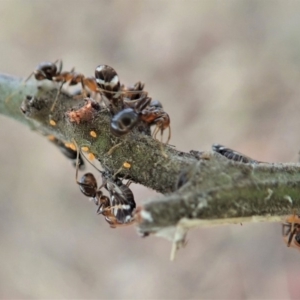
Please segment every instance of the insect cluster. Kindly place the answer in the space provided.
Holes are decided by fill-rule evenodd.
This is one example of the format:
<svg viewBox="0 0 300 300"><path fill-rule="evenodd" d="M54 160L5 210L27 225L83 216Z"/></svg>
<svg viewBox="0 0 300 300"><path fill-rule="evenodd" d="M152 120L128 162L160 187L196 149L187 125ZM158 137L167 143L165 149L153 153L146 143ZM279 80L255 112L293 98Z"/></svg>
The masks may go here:
<svg viewBox="0 0 300 300"><path fill-rule="evenodd" d="M86 196L91 198L98 207L97 213L103 215L112 228L123 225L133 223L134 221L133 213L136 207L134 196L128 184L123 184L121 179L114 176L108 171L99 171L102 176L102 185L98 188L97 183L95 176L91 173L85 173L78 182L76 178L76 180L79 186L82 193ZM108 192L110 197L105 196L101 189L104 187Z"/></svg>
<svg viewBox="0 0 300 300"><path fill-rule="evenodd" d="M57 123L53 116L63 86L74 86L80 84L81 88L79 94L85 99L83 104L80 108L68 110L65 114L69 121L77 124L90 121L103 107L111 113L111 121L110 128L113 135L120 137L130 132L135 128L139 129L139 124L143 124L144 132L147 127L150 134L150 126L155 126L153 133L154 139L160 131L161 143L164 130L168 128L168 137L166 143L167 144L171 137L170 122L170 116L164 111L160 102L152 99L144 89L144 84L140 81L131 86L126 86L122 84L116 71L111 67L107 65L100 65L95 68L95 77L87 77L73 69L69 71L62 71L63 65L61 59L54 62L42 62L30 75L25 81L26 83L32 75L37 80L47 80L60 83L56 96L50 109L49 124L55 127ZM110 170L101 171L94 166L101 175L102 179L102 183L99 187L95 176L91 173L86 173L78 181L78 170L84 167L84 156L82 151L88 151L88 147L83 147L79 148L76 143L65 143L50 135L48 139L57 146L65 156L71 160L76 167L76 182L84 195L90 198L97 206L97 213L103 215L111 227L115 227L130 224L134 222L134 213L136 206L133 193L129 187L130 182L124 184L116 172L115 174ZM89 135L93 138L97 138L97 132L92 130ZM126 162L123 165L124 168L131 168L130 164ZM89 159L96 158L90 154ZM105 190L108 196L104 194Z"/></svg>
<svg viewBox="0 0 300 300"><path fill-rule="evenodd" d="M171 137L170 120L170 116L164 111L160 102L156 100L152 100L144 89L144 84L139 81L132 86L126 86L120 83L119 77L116 71L111 67L107 65L99 65L95 70L95 77L87 77L73 69L70 71L62 71L62 60L58 60L52 63L50 62L44 62L38 65L35 71L32 72L25 82L32 76L37 80L48 80L60 83L57 94L50 110L51 114L54 110L63 86L66 84L70 87L81 83L81 93L83 97L93 94L96 99L100 94L101 102L108 108L112 115L111 126L111 132L115 135L119 137L129 132L141 122L145 122L149 126L156 125L153 134L155 139L159 131L162 137L164 130L168 128L169 132L166 144L168 143ZM67 115L70 121L78 123L88 120L91 116L92 112L100 109L100 105L98 101L91 98L86 98L86 102L84 106L78 110L69 111ZM50 124L55 127L56 121L52 119L50 114Z"/></svg>

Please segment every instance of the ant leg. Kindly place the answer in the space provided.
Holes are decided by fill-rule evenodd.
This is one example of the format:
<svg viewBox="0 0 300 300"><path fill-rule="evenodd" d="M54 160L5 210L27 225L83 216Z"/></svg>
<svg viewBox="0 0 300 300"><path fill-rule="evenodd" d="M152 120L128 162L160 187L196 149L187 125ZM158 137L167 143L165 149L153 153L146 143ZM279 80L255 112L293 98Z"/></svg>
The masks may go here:
<svg viewBox="0 0 300 300"><path fill-rule="evenodd" d="M103 214L105 210L105 209L101 211L100 211L103 205L103 203L100 203L98 206L98 208L96 212L98 214Z"/></svg>
<svg viewBox="0 0 300 300"><path fill-rule="evenodd" d="M165 142L166 146L169 142L171 138L171 128L169 124L168 129L168 138L166 144Z"/></svg>
<svg viewBox="0 0 300 300"><path fill-rule="evenodd" d="M159 130L159 127L156 123L156 126L152 134L152 137L157 140L156 137Z"/></svg>
<svg viewBox="0 0 300 300"><path fill-rule="evenodd" d="M161 135L160 148L162 155L166 158L168 158L168 156L164 150L163 148L163 144L166 144L162 142L162 137L163 129L160 128L158 124L156 124L156 127L153 133L153 137L157 140L156 135L157 137L157 133L158 133L160 129L161 131Z"/></svg>
<svg viewBox="0 0 300 300"><path fill-rule="evenodd" d="M288 239L287 246L290 247L290 245L294 236L296 233L297 228L296 230L296 228L292 230L290 234Z"/></svg>
<svg viewBox="0 0 300 300"><path fill-rule="evenodd" d="M160 129L160 142L163 143L163 129Z"/></svg>
<svg viewBox="0 0 300 300"><path fill-rule="evenodd" d="M23 79L23 84L25 84L34 74L34 72L32 72L24 81Z"/></svg>
<svg viewBox="0 0 300 300"><path fill-rule="evenodd" d="M158 131L159 133L160 128L158 124L156 124L156 126L152 134L152 137L156 140L157 140L156 136L157 136ZM162 145L164 144L160 141L160 149L162 154L166 159L168 156L165 152Z"/></svg>
<svg viewBox="0 0 300 300"><path fill-rule="evenodd" d="M84 80L83 79L83 75L80 79L82 88L82 94L83 98L86 98L87 97L87 93L85 87Z"/></svg>
<svg viewBox="0 0 300 300"><path fill-rule="evenodd" d="M73 142L76 148L77 152L75 167L76 167L75 178L75 180L78 185L89 187L89 185L85 185L85 184L79 182L78 179L79 163L79 155L82 154L79 148L77 143L76 142L74 138L73 141ZM85 158L85 156L83 155L81 156Z"/></svg>
<svg viewBox="0 0 300 300"><path fill-rule="evenodd" d="M50 114L52 113L55 107L59 96L61 92L62 88L65 83L65 81L63 81L57 92L55 99L50 109Z"/></svg>
<svg viewBox="0 0 300 300"><path fill-rule="evenodd" d="M162 155L166 158L168 158L168 156L164 150L163 147L163 143L160 143L160 148Z"/></svg>
<svg viewBox="0 0 300 300"><path fill-rule="evenodd" d="M82 153L75 140L74 138L73 141L73 142L76 148L77 152L75 167L76 167L75 179L76 183L80 185L84 185L84 184L79 182L78 179L79 163L79 156L81 153L83 158L84 157L85 159L85 157ZM85 185L88 186L90 185Z"/></svg>
<svg viewBox="0 0 300 300"><path fill-rule="evenodd" d="M114 173L112 177L115 178L117 174L121 172L123 170L127 170L131 168L131 164L126 161L125 161L119 169ZM126 179L127 174L126 176L122 179Z"/></svg>

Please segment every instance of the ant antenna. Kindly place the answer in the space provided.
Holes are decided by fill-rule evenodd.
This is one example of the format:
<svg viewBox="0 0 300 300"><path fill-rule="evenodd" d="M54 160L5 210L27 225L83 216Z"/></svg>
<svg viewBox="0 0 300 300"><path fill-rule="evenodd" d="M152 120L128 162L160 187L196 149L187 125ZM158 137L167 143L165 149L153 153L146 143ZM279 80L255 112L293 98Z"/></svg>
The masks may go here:
<svg viewBox="0 0 300 300"><path fill-rule="evenodd" d="M75 144L77 150L76 163L76 168L75 179L76 183L78 183L78 179L77 181L78 176L79 162L79 156L80 152L77 144L75 141L75 139L73 139L73 143Z"/></svg>
<svg viewBox="0 0 300 300"><path fill-rule="evenodd" d="M32 72L24 81L23 79L23 84L25 84L34 74L34 72Z"/></svg>
<svg viewBox="0 0 300 300"><path fill-rule="evenodd" d="M50 113L52 113L55 107L58 100L59 95L61 94L62 88L65 83L65 81L63 81L60 86L58 90L54 101L50 109Z"/></svg>
<svg viewBox="0 0 300 300"><path fill-rule="evenodd" d="M81 150L78 146L78 145L75 140L76 139L72 139L74 144L75 144L77 151L76 166L76 168L77 168L77 166L79 159L79 153L84 157L87 162L99 172L102 174L105 172L99 169L93 164L89 161ZM78 170L76 169L76 177L77 178L78 173ZM76 179L76 181L78 180Z"/></svg>

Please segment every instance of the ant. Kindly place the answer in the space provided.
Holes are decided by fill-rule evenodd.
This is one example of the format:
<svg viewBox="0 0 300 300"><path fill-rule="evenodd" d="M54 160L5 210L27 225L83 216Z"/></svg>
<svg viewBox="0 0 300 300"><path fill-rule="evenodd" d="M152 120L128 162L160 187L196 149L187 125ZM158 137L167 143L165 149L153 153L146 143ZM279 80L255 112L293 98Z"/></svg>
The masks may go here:
<svg viewBox="0 0 300 300"><path fill-rule="evenodd" d="M212 146L212 150L226 157L227 159L232 160L237 162L246 163L259 163L259 161L253 159L241 153L226 147L219 144L213 144Z"/></svg>
<svg viewBox="0 0 300 300"><path fill-rule="evenodd" d="M120 87L120 82L119 77L116 71L111 67L107 65L100 65L96 67L95 72L95 78L98 87L98 91L103 93L107 98L108 99L115 103L117 101L121 94Z"/></svg>
<svg viewBox="0 0 300 300"><path fill-rule="evenodd" d="M164 111L161 104L157 100L153 102L150 97L145 96L132 103L135 105L132 107L126 108L121 111L114 116L111 121L111 132L117 136L121 136L127 133L134 128L136 124L140 121L146 122L149 126L156 125L156 127L153 132L153 137L156 138L158 132L161 131L161 137L164 131L167 127L169 130L169 134L166 143L167 145L171 137L170 118L168 114ZM125 102L128 106L132 106L129 102Z"/></svg>
<svg viewBox="0 0 300 300"><path fill-rule="evenodd" d="M77 179L77 172L78 168L77 167L76 174L76 181L79 186L81 192L86 196L91 198L98 207L97 213L102 213L105 217L106 221L111 225L115 224L115 219L113 215L111 214L110 209L110 199L102 193L101 189L97 187L97 182L95 176L91 173L87 173L83 175L79 181Z"/></svg>
<svg viewBox="0 0 300 300"><path fill-rule="evenodd" d="M122 100L126 103L129 101L133 101L138 99L147 94L144 90L144 83L138 82L133 86L126 87L120 84L120 80L118 75L116 71L111 67L107 65L98 65L95 70L95 79L98 86L98 92L106 97L110 101L111 101L114 106L117 106L118 102Z"/></svg>
<svg viewBox="0 0 300 300"><path fill-rule="evenodd" d="M157 134L160 130L161 136L161 142L162 140L163 131L168 128L168 137L166 143L167 145L171 138L171 134L170 119L169 115L160 107L156 106L150 106L149 108L142 111L141 114L141 120L144 121L150 125L156 125L152 135L156 139Z"/></svg>
<svg viewBox="0 0 300 300"><path fill-rule="evenodd" d="M121 136L127 133L136 126L136 125L140 120L140 113L150 104L151 100L151 98L147 97L143 97L137 102L128 103L127 105L133 107L129 107L122 110L113 117L111 121L111 130L113 134L120 137Z"/></svg>
<svg viewBox="0 0 300 300"><path fill-rule="evenodd" d="M133 194L128 184L123 184L121 180L110 175L109 171L99 171L92 163L92 166L98 170L101 174L103 183L98 189L96 177L91 173L85 173L78 182L78 164L76 170L76 183L78 184L81 191L86 197L91 197L95 204L98 206L97 213L103 215L112 228L124 225L128 225L134 222L132 214L136 207ZM102 186L110 193L110 197L105 196L101 190ZM79 150L77 156L79 158Z"/></svg>
<svg viewBox="0 0 300 300"><path fill-rule="evenodd" d="M290 216L289 216L282 225L282 234L286 243L288 247L290 247L293 240L293 246L300 249L300 216L295 214L294 214ZM293 239L294 237L294 241Z"/></svg>
<svg viewBox="0 0 300 300"><path fill-rule="evenodd" d="M129 187L130 182L124 185L119 178L115 178L107 172L102 172L102 178L103 184L106 189L110 194L111 206L112 212L116 219L117 223L121 224L132 223L132 212L135 210L136 206L134 199L134 195Z"/></svg>
<svg viewBox="0 0 300 300"><path fill-rule="evenodd" d="M46 79L55 82L60 82L61 84L58 90L54 101L50 109L50 112L53 112L62 89L63 85L67 83L71 86L78 85L76 84L81 83L82 89L86 94L86 87L93 92L98 92L97 88L97 84L95 78L91 77L85 77L83 74L75 72L74 68L71 69L71 71L66 71L62 72L63 65L62 60L57 60L54 62L43 62L38 65L35 71L32 72L24 82L26 83L33 75L37 81Z"/></svg>

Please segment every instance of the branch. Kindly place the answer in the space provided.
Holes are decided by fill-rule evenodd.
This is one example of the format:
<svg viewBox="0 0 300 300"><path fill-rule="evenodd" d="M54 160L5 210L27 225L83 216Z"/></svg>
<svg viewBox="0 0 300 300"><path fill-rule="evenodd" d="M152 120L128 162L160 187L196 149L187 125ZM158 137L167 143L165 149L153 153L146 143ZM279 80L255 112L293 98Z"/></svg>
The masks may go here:
<svg viewBox="0 0 300 300"><path fill-rule="evenodd" d="M174 230L177 229L176 242L176 247L183 242L187 229L196 226L243 222L260 220L267 221L276 221L281 220L281 216L291 213L293 208L298 208L300 201L300 164L260 163L253 161L249 163L235 162L213 151L185 153L177 150L173 147L164 145L153 139L150 135L135 128L125 136L121 138L116 137L110 133L110 112L104 108L94 113L92 118L78 124L70 121L66 114L72 108L76 109L81 108L84 102L83 98L76 99L64 92L60 94L55 111L50 115L50 110L57 92L57 88L55 84L43 81L39 82L33 80L24 85L21 80L10 76L0 75L0 112L29 126L43 135L53 135L61 140L69 142L75 140L80 147L87 146L104 167L114 171L121 170L120 175L125 176L135 182L151 188L165 194L155 199L151 199L137 209L136 216L138 230L143 236L152 233L161 234L174 240ZM129 169L122 167L124 162L129 162L131 166ZM96 138L90 135L91 130L97 134ZM56 121L50 124L49 119Z"/></svg>

